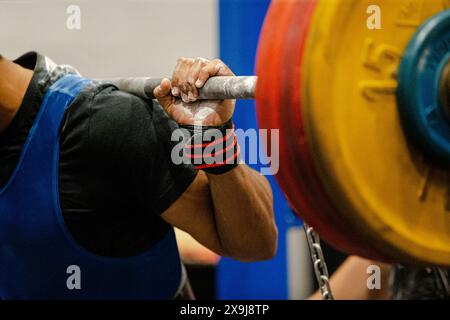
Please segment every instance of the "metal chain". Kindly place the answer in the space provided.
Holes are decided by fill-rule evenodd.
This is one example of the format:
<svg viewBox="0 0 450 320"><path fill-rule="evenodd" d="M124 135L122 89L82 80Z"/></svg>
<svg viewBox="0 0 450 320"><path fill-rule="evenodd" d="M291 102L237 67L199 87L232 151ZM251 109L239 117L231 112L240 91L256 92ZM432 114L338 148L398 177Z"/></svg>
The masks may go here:
<svg viewBox="0 0 450 320"><path fill-rule="evenodd" d="M308 243L315 274L323 300L334 300L329 281L329 276L327 266L324 257L320 242L319 236L314 229L305 223L304 226Z"/></svg>

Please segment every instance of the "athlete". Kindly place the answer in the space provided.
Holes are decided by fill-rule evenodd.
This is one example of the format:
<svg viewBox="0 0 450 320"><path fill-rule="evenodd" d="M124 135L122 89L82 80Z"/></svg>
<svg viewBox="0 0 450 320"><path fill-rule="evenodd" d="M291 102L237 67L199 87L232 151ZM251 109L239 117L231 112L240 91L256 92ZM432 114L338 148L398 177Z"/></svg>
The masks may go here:
<svg viewBox="0 0 450 320"><path fill-rule="evenodd" d="M172 227L186 231L202 244L220 255L244 261L268 260L275 254L277 245L277 229L274 221L272 192L265 178L239 161L239 147L233 133L234 100L197 102L198 91L210 76L234 76L231 71L221 60L179 59L172 75L172 81L164 80L154 92L159 102L147 101L120 91L112 85L99 83L82 77L73 67L58 64L38 53L30 52L13 61L0 57L0 299L171 299L179 295L185 282ZM211 128L227 133L223 140L208 140L203 145L218 144L225 155L231 151L231 157L212 164L202 158L200 164L174 163L172 151L176 143L171 137L180 127L195 135L203 135Z"/></svg>

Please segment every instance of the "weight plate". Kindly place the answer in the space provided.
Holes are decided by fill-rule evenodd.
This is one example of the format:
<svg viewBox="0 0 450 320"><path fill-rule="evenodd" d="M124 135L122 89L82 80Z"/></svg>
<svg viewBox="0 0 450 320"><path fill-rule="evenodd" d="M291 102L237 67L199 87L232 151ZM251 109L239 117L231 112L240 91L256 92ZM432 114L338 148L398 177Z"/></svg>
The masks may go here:
<svg viewBox="0 0 450 320"><path fill-rule="evenodd" d="M432 159L444 164L450 164L450 119L448 113L440 103L440 89L441 75L444 68L450 60L450 9L431 18L418 30L410 42L402 59L399 71L399 85L397 93L400 115L406 132L411 141L423 152Z"/></svg>
<svg viewBox="0 0 450 320"><path fill-rule="evenodd" d="M294 178L302 198L291 198L301 217L318 231L322 238L337 248L350 254L364 255L373 259L386 261L386 257L381 255L364 239L364 235L359 234L348 224L336 214L318 179L311 156L303 124L301 100L301 66L303 59L303 51L313 11L317 2L316 0L299 0L293 9L294 13L285 38L285 43L282 61L283 61L281 81L283 85L279 110L281 117L281 126L284 134L280 138L284 141L289 141L289 146L286 151L287 155L281 165L290 167ZM315 22L311 22L312 27Z"/></svg>
<svg viewBox="0 0 450 320"><path fill-rule="evenodd" d="M267 129L270 134L274 130L279 130L280 137L284 135L283 129L280 125L279 100L281 93L281 84L280 73L282 68L281 63L281 53L285 42L284 38L293 12L292 8L296 1L275 0L271 3L263 25L259 42L256 72L258 75L258 79L256 91L256 104L258 121L260 128ZM279 150L279 170L276 176L277 181L291 206L296 209L292 199L302 197L297 192L292 174L288 165L284 165L286 162L286 152L288 147L285 140L281 138L277 142ZM267 140L266 150L271 150L271 139L270 136Z"/></svg>
<svg viewBox="0 0 450 320"><path fill-rule="evenodd" d="M303 0L299 1L281 1L272 2L263 27L258 52L257 72L259 76L257 91L257 111L260 128L279 129L280 168L276 178L294 211L316 228L323 238L345 252L360 253L354 246L362 242L351 237L352 232L338 220L333 219L333 214L325 212L326 203L312 186L318 186L319 182L310 180L317 178L309 173L310 167L303 168L302 159L293 158L291 152L299 147L299 154L307 153L307 145L291 145L298 138L303 139L294 131L289 131L289 126L281 118L283 111L289 122L296 128L301 128L301 115L299 107L300 89L300 76L302 51L310 20L316 1ZM266 149L270 150L270 143ZM289 101L292 96L293 100Z"/></svg>
<svg viewBox="0 0 450 320"><path fill-rule="evenodd" d="M401 126L395 98L397 69L404 49L419 25L428 18L446 8L449 2L440 0L376 1L381 13L381 29L370 29L367 20L369 16L366 12L373 1L361 0L321 0L316 8L314 20L321 21L315 24L308 37L306 60L304 64L303 94L306 102L303 107L308 140L311 144L315 164L324 188L338 210L339 217L348 222L383 254L387 255L397 262L425 264L450 265L450 250L449 173L433 166L409 147Z"/></svg>

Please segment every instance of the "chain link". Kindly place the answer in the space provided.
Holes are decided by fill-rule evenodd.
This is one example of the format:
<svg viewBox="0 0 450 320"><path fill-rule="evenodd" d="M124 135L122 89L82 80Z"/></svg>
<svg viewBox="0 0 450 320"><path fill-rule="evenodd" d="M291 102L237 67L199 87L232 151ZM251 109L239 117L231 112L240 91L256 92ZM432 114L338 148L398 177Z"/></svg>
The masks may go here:
<svg viewBox="0 0 450 320"><path fill-rule="evenodd" d="M334 300L329 281L329 276L327 266L324 257L320 242L319 236L314 229L305 223L304 226L308 243L315 274L323 300Z"/></svg>

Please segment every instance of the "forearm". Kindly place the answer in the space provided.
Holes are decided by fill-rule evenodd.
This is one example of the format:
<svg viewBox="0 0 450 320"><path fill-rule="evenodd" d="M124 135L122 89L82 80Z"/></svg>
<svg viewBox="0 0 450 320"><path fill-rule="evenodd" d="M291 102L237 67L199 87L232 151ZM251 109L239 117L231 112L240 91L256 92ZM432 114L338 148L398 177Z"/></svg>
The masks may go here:
<svg viewBox="0 0 450 320"><path fill-rule="evenodd" d="M273 213L273 201L270 187L266 179L245 165L240 165L227 173L216 175L200 172L194 182L174 204L161 216L169 223L189 233L200 242L220 255L226 255L240 260L251 261L267 259L272 257L276 251L277 233ZM235 100L202 100L197 101L198 92L210 77L221 76L234 76L233 72L221 61L217 59L210 61L200 58L196 59L180 58L177 63L171 81L165 79L154 91L155 96L168 115L179 124L183 126L223 127L232 118L235 107ZM225 145L229 147L229 141L225 139ZM231 139L234 147L235 140Z"/></svg>
<svg viewBox="0 0 450 320"><path fill-rule="evenodd" d="M245 165L241 165L224 175L215 175L207 174L208 178L217 233L224 253L240 260L249 261L268 259L275 254L277 243L277 230L274 222L273 207L273 198L269 183L263 176Z"/></svg>

